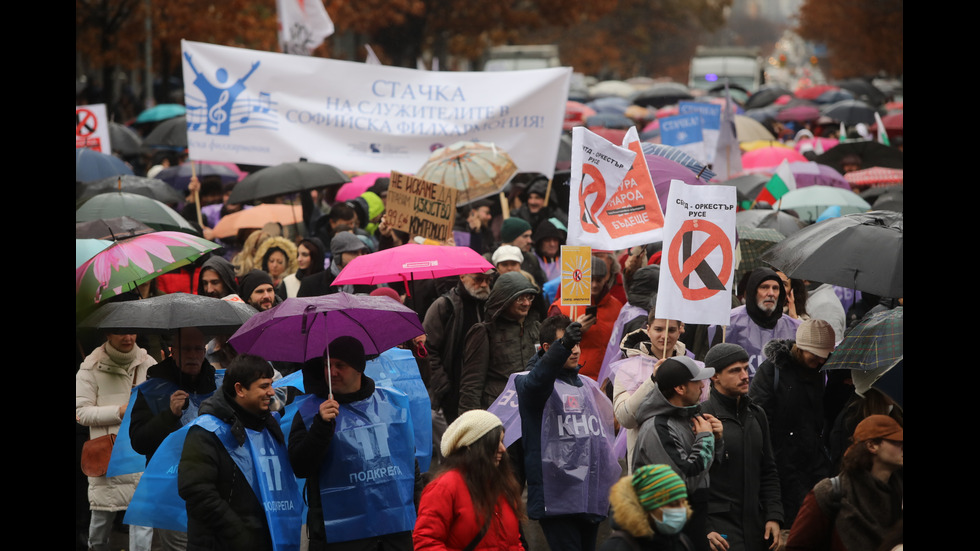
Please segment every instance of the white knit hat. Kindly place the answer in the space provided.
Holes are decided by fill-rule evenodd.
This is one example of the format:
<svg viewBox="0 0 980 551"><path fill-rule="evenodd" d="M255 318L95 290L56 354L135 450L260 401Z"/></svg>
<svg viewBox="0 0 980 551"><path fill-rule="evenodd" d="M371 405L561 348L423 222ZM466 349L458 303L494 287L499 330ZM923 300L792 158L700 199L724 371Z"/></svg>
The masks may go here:
<svg viewBox="0 0 980 551"><path fill-rule="evenodd" d="M485 410L471 410L462 414L448 426L442 437L441 444L441 450L443 457L448 456L458 449L471 445L493 429L503 424L496 415Z"/></svg>

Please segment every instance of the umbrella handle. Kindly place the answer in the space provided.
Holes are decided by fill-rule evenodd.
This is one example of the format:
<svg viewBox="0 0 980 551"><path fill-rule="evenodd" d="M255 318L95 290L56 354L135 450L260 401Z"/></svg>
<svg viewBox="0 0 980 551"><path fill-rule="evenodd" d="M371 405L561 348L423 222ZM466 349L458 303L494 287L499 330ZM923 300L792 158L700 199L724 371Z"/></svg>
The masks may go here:
<svg viewBox="0 0 980 551"><path fill-rule="evenodd" d="M311 329L312 324L309 320L309 316L311 312L316 313L312 311L314 311L316 307L313 305L307 305L304 311L302 321L301 330L301 334L308 334L310 327Z"/></svg>

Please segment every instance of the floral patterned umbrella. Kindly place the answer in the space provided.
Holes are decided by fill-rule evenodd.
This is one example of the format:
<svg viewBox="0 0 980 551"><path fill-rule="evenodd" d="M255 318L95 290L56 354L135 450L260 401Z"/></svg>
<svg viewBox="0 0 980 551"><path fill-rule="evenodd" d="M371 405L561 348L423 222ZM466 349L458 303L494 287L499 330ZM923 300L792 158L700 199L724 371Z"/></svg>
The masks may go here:
<svg viewBox="0 0 980 551"><path fill-rule="evenodd" d="M479 142L461 141L438 149L432 153L424 165L416 172L415 176L428 181L452 187L459 190L457 207L499 193L518 169L508 153L489 142Z"/></svg>
<svg viewBox="0 0 980 551"><path fill-rule="evenodd" d="M209 251L219 248L218 244L199 237L176 231L160 231L118 241L93 257L76 269L76 312L89 309L97 303L130 290L163 274L190 263Z"/></svg>

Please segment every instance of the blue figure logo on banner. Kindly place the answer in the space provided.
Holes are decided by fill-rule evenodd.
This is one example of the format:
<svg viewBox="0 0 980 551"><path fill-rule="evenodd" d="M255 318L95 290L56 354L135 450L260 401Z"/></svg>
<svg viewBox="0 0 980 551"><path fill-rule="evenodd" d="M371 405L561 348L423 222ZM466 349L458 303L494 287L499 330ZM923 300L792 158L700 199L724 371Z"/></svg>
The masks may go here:
<svg viewBox="0 0 980 551"><path fill-rule="evenodd" d="M188 131L199 132L203 130L208 135L228 136L235 130L251 127L273 130L277 128L275 105L269 92L259 92L257 97L246 95L246 81L260 65L259 61L254 62L247 73L230 85L225 84L229 79L228 70L222 66L215 71L215 84L195 67L190 54L184 53L188 65L195 75L194 84L204 97L188 96L186 100L187 106Z"/></svg>

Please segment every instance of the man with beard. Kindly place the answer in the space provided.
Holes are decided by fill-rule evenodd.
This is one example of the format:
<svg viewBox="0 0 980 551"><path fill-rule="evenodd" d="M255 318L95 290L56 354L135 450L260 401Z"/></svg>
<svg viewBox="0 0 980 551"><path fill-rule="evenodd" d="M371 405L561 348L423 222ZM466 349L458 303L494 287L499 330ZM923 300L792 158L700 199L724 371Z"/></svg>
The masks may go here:
<svg viewBox="0 0 980 551"><path fill-rule="evenodd" d="M492 271L460 275L458 284L433 302L426 312L423 322L429 354L428 358L431 371L429 389L431 408L438 419L440 410L445 420L434 424L443 428L458 417L458 393L463 346L465 337L473 325L483 321L485 304L490 295L490 283Z"/></svg>
<svg viewBox="0 0 980 551"><path fill-rule="evenodd" d="M750 381L755 375L757 368L766 358L764 350L766 344L773 339L793 339L801 322L782 312L787 300L787 296L779 276L775 271L767 268L759 268L752 272L747 279L744 305L732 308L730 322L724 334L720 326L714 325L708 326L708 339L712 346L724 341L742 346L749 355L749 375Z"/></svg>
<svg viewBox="0 0 980 551"><path fill-rule="evenodd" d="M280 298L276 296L271 277L269 274L261 270L256 269L251 271L243 276L241 280L240 287L241 297L251 306L260 312L266 311L281 302Z"/></svg>
<svg viewBox="0 0 980 551"><path fill-rule="evenodd" d="M236 282L234 266L227 260L220 256L211 256L203 265L200 271L197 294L220 299L238 292L238 287Z"/></svg>

